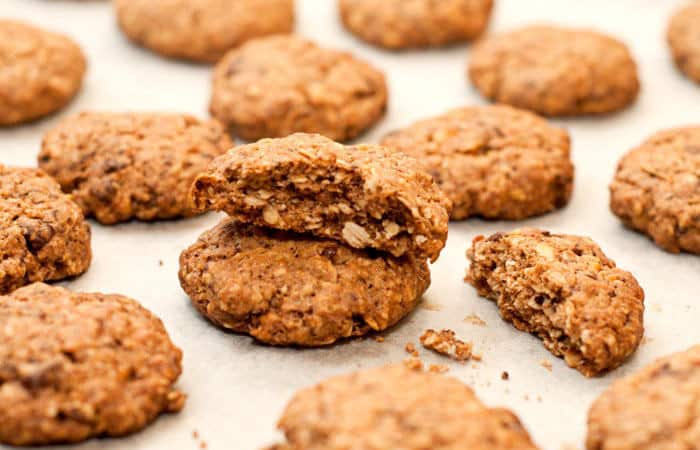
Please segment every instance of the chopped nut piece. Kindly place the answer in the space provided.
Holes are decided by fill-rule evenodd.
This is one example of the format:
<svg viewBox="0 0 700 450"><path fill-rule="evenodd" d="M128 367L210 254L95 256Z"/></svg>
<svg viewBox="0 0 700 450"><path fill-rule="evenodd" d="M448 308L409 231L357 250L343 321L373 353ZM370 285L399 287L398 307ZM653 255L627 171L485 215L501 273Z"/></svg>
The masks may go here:
<svg viewBox="0 0 700 450"><path fill-rule="evenodd" d="M446 329L439 332L431 329L427 329L420 338L421 344L426 348L447 356L458 361L468 361L472 356L472 344L463 342L455 337L454 331Z"/></svg>

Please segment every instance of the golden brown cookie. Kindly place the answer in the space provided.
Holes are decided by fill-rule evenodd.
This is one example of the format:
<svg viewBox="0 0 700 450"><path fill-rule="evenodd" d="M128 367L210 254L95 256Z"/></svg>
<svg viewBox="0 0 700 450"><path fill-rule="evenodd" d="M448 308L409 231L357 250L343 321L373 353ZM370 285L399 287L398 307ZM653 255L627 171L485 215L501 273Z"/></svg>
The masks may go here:
<svg viewBox="0 0 700 450"><path fill-rule="evenodd" d="M285 138L260 140L256 143L237 147L211 162L208 169L197 176L192 191L195 206L201 210L223 211L242 222L267 227L305 233L342 242L355 248L374 248L399 256L409 253L435 260L444 246L447 234L449 202L428 175L419 168L415 160L399 152L375 145L344 146L319 135L295 134Z"/></svg>
<svg viewBox="0 0 700 450"><path fill-rule="evenodd" d="M86 69L86 60L81 50L75 42L64 35L48 31L20 22L8 20L0 20L0 94L0 126L12 125L41 118L64 107L79 91Z"/></svg>
<svg viewBox="0 0 700 450"><path fill-rule="evenodd" d="M114 4L119 26L126 36L134 42L165 56L195 61L212 63L217 61L229 50L236 47L253 38L275 34L292 32L294 27L294 0L115 0Z"/></svg>
<svg viewBox="0 0 700 450"><path fill-rule="evenodd" d="M427 262L412 256L396 258L369 250L356 250L336 242L288 232L277 231L240 224L229 218L201 236L196 243L181 254L179 274L181 285L199 311L216 324L240 333L246 333L265 343L276 345L320 346L333 343L338 339L362 335L372 330L381 331L393 325L413 309L431 282Z"/></svg>
<svg viewBox="0 0 700 450"><path fill-rule="evenodd" d="M700 442L700 405L697 400L700 395L700 346L695 346L684 352L678 353L659 359L636 373L615 382L594 402L589 411L586 446L587 450L695 450Z"/></svg>
<svg viewBox="0 0 700 450"><path fill-rule="evenodd" d="M627 226L645 233L653 239L657 245L668 251L676 253L682 251L700 254L700 126L661 131L624 156L618 165L616 174L610 187L611 195L611 209Z"/></svg>
<svg viewBox="0 0 700 450"><path fill-rule="evenodd" d="M534 229L522 229L507 233L497 233L487 238L477 236L467 254L471 263L466 280L476 288L479 294L496 302L502 317L520 330L531 333L542 339L546 348L555 355L564 358L567 364L588 377L599 375L620 365L639 346L643 333L644 292L631 274L618 268L591 239L569 235L559 235Z"/></svg>
<svg viewBox="0 0 700 450"><path fill-rule="evenodd" d="M431 174L440 188L452 202L451 220L459 220L474 216L496 219L518 220L545 213L564 206L570 198L573 184L574 168L569 155L570 141L568 132L550 125L543 119L531 113L506 106L463 107L436 117L420 121L386 136L380 144L413 156L426 171Z"/></svg>
<svg viewBox="0 0 700 450"><path fill-rule="evenodd" d="M7 167L0 164L0 294L6 294L17 288L35 281L57 280L81 274L87 270L91 262L90 229L81 210L68 196L62 193L59 185L40 169Z"/></svg>
<svg viewBox="0 0 700 450"><path fill-rule="evenodd" d="M533 450L537 448L515 414L506 409L486 407L475 395L471 388L456 379L442 375L411 370L400 366L387 366L330 378L312 387L299 391L287 406L278 424L285 435L286 442L270 448L278 450L344 450L350 448L369 450L401 449L406 450Z"/></svg>
<svg viewBox="0 0 700 450"><path fill-rule="evenodd" d="M88 112L65 119L45 136L38 159L39 166L55 178L89 216L93 216L102 224L112 224L132 219L153 220L186 217L196 214L190 207L188 194L191 184L197 173L205 169L209 162L226 151L233 144L223 128L217 121L200 121L188 115L153 113L106 113Z"/></svg>
<svg viewBox="0 0 700 450"><path fill-rule="evenodd" d="M667 33L667 39L671 49L672 54L676 64L683 73L700 84L700 2L694 1L679 10L672 18L669 25Z"/></svg>
<svg viewBox="0 0 700 450"><path fill-rule="evenodd" d="M319 133L335 140L344 141L355 137L378 121L384 114L387 103L387 88L384 75L372 66L348 53L322 48L310 41L294 36L275 36L254 40L227 54L217 65L215 70L210 108L210 113L231 128L234 133L248 140L286 136L295 132Z"/></svg>
<svg viewBox="0 0 700 450"><path fill-rule="evenodd" d="M0 298L0 442L16 445L39 445L77 442L96 436L122 436L142 429L161 413L180 411L186 396L172 387L181 372L181 351L172 344L160 320L133 300L122 296L93 293L75 293L65 289L35 283Z"/></svg>
<svg viewBox="0 0 700 450"><path fill-rule="evenodd" d="M470 40L481 34L487 26L494 0L443 0L439 1L429 0L339 0L338 5L340 14L345 27L358 37L372 44L391 49L399 49L421 47L440 46Z"/></svg>
<svg viewBox="0 0 700 450"><path fill-rule="evenodd" d="M621 109L629 105L636 99L639 89L639 83L636 64L625 44L613 38L594 31L564 28L544 25L536 25L493 36L488 36L474 46L469 65L469 77L477 89L486 97L497 102L535 111L548 116L564 116L607 113Z"/></svg>

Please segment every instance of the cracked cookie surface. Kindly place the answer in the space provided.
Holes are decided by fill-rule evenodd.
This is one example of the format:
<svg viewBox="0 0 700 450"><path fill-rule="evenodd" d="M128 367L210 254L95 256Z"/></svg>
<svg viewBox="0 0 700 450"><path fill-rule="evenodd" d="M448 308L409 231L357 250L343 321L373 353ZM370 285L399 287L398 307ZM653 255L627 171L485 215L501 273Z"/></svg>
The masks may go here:
<svg viewBox="0 0 700 450"><path fill-rule="evenodd" d="M62 288L35 283L0 298L0 442L16 445L40 445L77 442L97 436L120 436L140 430L162 413L180 411L186 396L172 387L181 372L181 351L172 344L160 320L136 302L123 296L92 293L75 293Z"/></svg>
<svg viewBox="0 0 700 450"><path fill-rule="evenodd" d="M119 26L126 36L134 42L165 56L203 62L213 63L219 60L227 51L240 45L251 39L274 34L292 32L294 27L294 0L159 0L155 2L151 0L116 0L114 4Z"/></svg>
<svg viewBox="0 0 700 450"><path fill-rule="evenodd" d="M494 101L534 111L549 116L565 116L609 113L626 107L636 99L639 91L639 83L636 64L625 44L613 38L594 31L564 28L545 25L535 25L509 32L486 37L475 45L471 54L468 73L473 84L484 96Z"/></svg>
<svg viewBox="0 0 700 450"><path fill-rule="evenodd" d="M352 448L371 450L395 449L412 450L432 449L437 450L533 450L537 448L516 416L508 409L486 407L468 386L454 378L405 368L399 365L364 370L352 374L333 377L297 393L287 406L278 424L286 438L286 443L273 446L268 450L341 450Z"/></svg>
<svg viewBox="0 0 700 450"><path fill-rule="evenodd" d="M591 239L570 235L559 235L535 229L522 229L507 233L496 233L487 238L477 236L467 254L471 263L465 280L475 287L480 295L495 301L503 319L511 323L518 329L538 336L549 351L586 376L597 376L618 366L638 348L643 332L644 292L631 274L618 268Z"/></svg>
<svg viewBox="0 0 700 450"><path fill-rule="evenodd" d="M356 250L333 241L319 239L309 236L240 224L228 218L201 236L197 242L183 252L180 258L180 282L197 309L214 323L236 332L249 334L262 342L274 345L320 346L330 344L340 339L389 328L414 309L430 282L427 262L410 256L396 258L369 250Z"/></svg>
<svg viewBox="0 0 700 450"><path fill-rule="evenodd" d="M255 140L263 138L283 137L296 132L318 133L339 141L351 140L383 117L387 103L387 88L384 75L369 64L345 52L323 48L310 41L294 36L273 36L252 41L226 55L215 67L210 108L211 114L232 129L235 134L247 140Z"/></svg>
<svg viewBox="0 0 700 450"><path fill-rule="evenodd" d="M214 120L200 121L188 115L157 113L109 113L87 112L63 120L44 137L38 160L39 166L53 176L82 208L86 215L94 217L104 225L136 219L147 221L191 216L196 214L189 203L189 189L197 173L205 169L210 161L231 147L232 143L221 124Z"/></svg>
<svg viewBox="0 0 700 450"><path fill-rule="evenodd" d="M256 143L236 147L212 162L207 170L198 175L193 185L192 192L195 206L201 210L221 210L242 222L260 226L311 234L345 243L355 248L374 248L399 256L409 253L435 260L444 246L447 235L449 201L438 188L430 176L421 170L414 159L394 150L374 145L345 146L319 135L295 134L285 138L260 140Z"/></svg>
<svg viewBox="0 0 700 450"><path fill-rule="evenodd" d="M38 119L62 108L74 97L81 87L87 64L85 57L77 44L72 40L64 35L44 30L22 22L7 20L0 20L0 66L4 69L0 73L0 126L17 124Z"/></svg>
<svg viewBox="0 0 700 450"><path fill-rule="evenodd" d="M672 18L669 24L667 35L667 39L675 62L682 72L695 81L700 83L700 3L696 2L692 2L679 10Z"/></svg>
<svg viewBox="0 0 700 450"><path fill-rule="evenodd" d="M7 167L0 164L0 294L4 294L29 283L39 281L57 280L81 274L89 267L91 259L91 232L80 208L66 195L62 193L59 185L40 169Z"/></svg>
<svg viewBox="0 0 700 450"><path fill-rule="evenodd" d="M341 18L346 28L361 39L372 44L391 49L440 46L470 40L481 34L487 26L493 5L493 0L442 0L437 2L432 0L339 0L338 5Z"/></svg>
<svg viewBox="0 0 700 450"><path fill-rule="evenodd" d="M614 383L594 402L589 411L586 446L587 450L694 450L700 439L700 346L695 346L684 352L677 353L657 360L641 370Z"/></svg>
<svg viewBox="0 0 700 450"><path fill-rule="evenodd" d="M389 134L381 141L382 145L401 151L415 158L426 171L431 174L440 188L452 202L451 220L459 220L474 216L496 219L518 220L545 213L564 206L570 198L573 186L574 168L570 158L570 138L565 130L549 125L545 120L529 112L505 106L487 106L455 109L439 116L417 122L403 129Z"/></svg>
<svg viewBox="0 0 700 450"><path fill-rule="evenodd" d="M662 131L654 135L622 158L610 187L611 196L610 205L613 212L628 226L644 233L651 237L657 245L668 251L676 253L682 251L700 254L700 127L689 127Z"/></svg>

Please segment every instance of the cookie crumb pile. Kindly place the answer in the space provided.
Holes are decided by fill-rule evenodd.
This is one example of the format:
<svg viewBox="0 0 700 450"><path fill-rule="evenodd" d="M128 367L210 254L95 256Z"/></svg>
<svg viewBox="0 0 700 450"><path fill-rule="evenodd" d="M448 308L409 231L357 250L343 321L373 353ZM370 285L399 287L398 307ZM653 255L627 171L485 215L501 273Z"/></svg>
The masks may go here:
<svg viewBox="0 0 700 450"><path fill-rule="evenodd" d="M472 343L465 342L457 338L453 330L446 330L436 331L432 329L428 329L420 336L420 341L423 347L443 355L460 362L468 361L474 356L472 352Z"/></svg>

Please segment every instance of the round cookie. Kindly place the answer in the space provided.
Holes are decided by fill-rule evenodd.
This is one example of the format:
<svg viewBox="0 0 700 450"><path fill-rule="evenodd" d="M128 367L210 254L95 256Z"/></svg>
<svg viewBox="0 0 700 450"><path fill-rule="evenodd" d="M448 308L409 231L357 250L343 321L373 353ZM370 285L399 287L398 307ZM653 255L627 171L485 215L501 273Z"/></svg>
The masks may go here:
<svg viewBox="0 0 700 450"><path fill-rule="evenodd" d="M387 103L387 88L383 74L371 66L348 53L322 48L312 42L293 36L275 36L254 40L227 54L216 66L210 108L211 114L230 127L234 133L247 140L256 140L268 137L283 137L296 132L318 133L341 142L355 137L378 121L384 114Z"/></svg>
<svg viewBox="0 0 700 450"><path fill-rule="evenodd" d="M62 193L59 185L40 169L7 167L0 164L0 295L35 281L57 280L81 274L89 267L91 259L91 232L80 208L66 195Z"/></svg>
<svg viewBox="0 0 700 450"><path fill-rule="evenodd" d="M196 243L181 254L179 275L181 285L199 311L216 324L239 333L247 333L260 341L274 345L320 346L330 344L341 338L363 335L372 330L381 331L393 325L413 309L430 283L429 270L426 261L409 256L396 258L369 250L356 250L336 242L303 235L240 224L231 219L226 219L214 228L204 233Z"/></svg>
<svg viewBox="0 0 700 450"><path fill-rule="evenodd" d="M400 366L390 366L359 371L348 375L336 376L297 393L287 406L278 424L288 442L273 447L269 450L345 450L351 448L370 450L396 449L409 450L462 450L467 449L490 450L533 450L537 448L515 414L506 409L487 407L477 398L471 388L454 378L438 374L421 372Z"/></svg>
<svg viewBox="0 0 700 450"><path fill-rule="evenodd" d="M657 360L640 371L615 382L594 402L589 411L586 446L587 450L691 450L696 448L700 438L700 409L698 403L700 392L700 346L695 346L684 352L677 353Z"/></svg>
<svg viewBox="0 0 700 450"><path fill-rule="evenodd" d="M681 251L700 254L700 127L690 127L661 131L624 156L619 163L615 176L610 186L611 198L610 202L611 210L628 226L644 233L651 237L657 245L670 252L677 253Z"/></svg>
<svg viewBox="0 0 700 450"><path fill-rule="evenodd" d="M92 437L125 435L142 429L162 412L177 412L183 407L186 396L172 387L181 372L182 353L170 340L160 320L133 300L119 295L106 295L95 293L75 293L65 289L35 282L0 299L0 442L15 445L40 445L78 442Z"/></svg>
<svg viewBox="0 0 700 450"><path fill-rule="evenodd" d="M39 166L53 176L81 207L87 215L94 217L104 225L135 219L147 221L191 216L197 213L190 208L188 193L196 174L205 169L210 161L233 145L223 127L216 121L200 121L188 115L147 113L97 113L87 112L68 118L46 134L38 160Z"/></svg>
<svg viewBox="0 0 700 450"><path fill-rule="evenodd" d="M667 38L676 65L690 78L700 83L700 2L694 1L678 11L672 18L669 25L667 33Z"/></svg>
<svg viewBox="0 0 700 450"><path fill-rule="evenodd" d="M0 126L13 125L38 119L62 108L74 97L81 87L86 68L86 60L81 50L76 43L64 35L47 31L21 22L0 19L0 65L3 69L0 73Z"/></svg>
<svg viewBox="0 0 700 450"><path fill-rule="evenodd" d="M487 26L493 5L493 0L442 0L438 2L427 0L339 0L339 11L345 27L361 39L372 44L391 49L397 49L438 46L470 40L481 34Z"/></svg>
<svg viewBox="0 0 700 450"><path fill-rule="evenodd" d="M386 136L380 144L403 152L415 158L426 171L431 174L440 188L453 203L450 219L459 220L474 216L496 219L518 220L545 213L564 206L571 196L574 174L574 168L569 155L570 141L568 132L550 125L543 119L531 113L506 106L463 107L433 118L420 121Z"/></svg>
<svg viewBox="0 0 700 450"><path fill-rule="evenodd" d="M486 97L497 102L531 110L549 116L565 116L608 113L628 106L637 98L639 87L636 63L625 45L614 38L592 31L541 25L536 25L485 38L475 45L472 51L468 73L473 84Z"/></svg>
<svg viewBox="0 0 700 450"><path fill-rule="evenodd" d="M217 61L229 50L236 47L253 38L274 34L292 32L294 25L294 0L159 0L155 2L151 0L115 0L115 8L119 26L126 36L134 42L165 56L195 61L212 63Z"/></svg>

